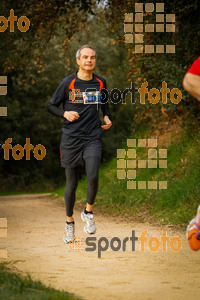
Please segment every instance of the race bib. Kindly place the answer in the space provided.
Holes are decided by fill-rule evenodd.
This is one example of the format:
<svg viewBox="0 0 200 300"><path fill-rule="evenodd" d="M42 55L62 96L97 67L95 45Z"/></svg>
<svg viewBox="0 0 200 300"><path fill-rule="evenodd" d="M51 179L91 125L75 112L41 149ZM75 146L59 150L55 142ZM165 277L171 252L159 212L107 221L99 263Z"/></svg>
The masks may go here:
<svg viewBox="0 0 200 300"><path fill-rule="evenodd" d="M91 91L89 92L83 92L83 100L84 104L97 104L99 103L100 105L101 101L101 95L100 91L96 91L92 92Z"/></svg>

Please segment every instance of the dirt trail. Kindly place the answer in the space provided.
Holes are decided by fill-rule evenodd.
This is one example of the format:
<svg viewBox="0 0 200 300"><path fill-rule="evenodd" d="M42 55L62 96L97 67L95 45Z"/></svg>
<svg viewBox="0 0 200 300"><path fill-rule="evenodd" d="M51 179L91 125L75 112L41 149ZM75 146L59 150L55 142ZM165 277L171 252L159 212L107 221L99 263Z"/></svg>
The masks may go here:
<svg viewBox="0 0 200 300"><path fill-rule="evenodd" d="M130 236L133 229L139 237L144 230L148 230L147 236L148 240L145 244L145 252L140 252L140 242L136 242L136 251L132 251L130 241L127 242L127 252L121 250L114 252L110 248L101 254L101 258L97 258L97 252L75 251L70 250L69 245L64 244L62 240L65 220L65 206L57 200L50 200L48 196L28 195L22 196L8 196L0 197L0 217L8 219L8 237L0 240L0 248L8 249L8 260L16 269L24 274L29 273L33 279L40 280L44 283L58 289L66 290L88 300L93 299L97 300L104 299L154 299L190 299L199 297L200 283L200 252L192 252L187 245L184 232L175 232L167 227L155 227L145 223L141 224L133 222L126 223L115 218L103 216L95 207L95 219L97 227L96 237L98 241L101 236L105 236L110 240L114 235L123 239ZM182 242L182 249L178 252L173 252L168 244L167 252L162 252L162 244L157 252L149 251L148 242L151 236L161 237L163 228L167 230L167 235L171 238L178 235ZM76 235L84 240L87 236L83 230L83 224L80 218L81 207L77 204L75 208Z"/></svg>

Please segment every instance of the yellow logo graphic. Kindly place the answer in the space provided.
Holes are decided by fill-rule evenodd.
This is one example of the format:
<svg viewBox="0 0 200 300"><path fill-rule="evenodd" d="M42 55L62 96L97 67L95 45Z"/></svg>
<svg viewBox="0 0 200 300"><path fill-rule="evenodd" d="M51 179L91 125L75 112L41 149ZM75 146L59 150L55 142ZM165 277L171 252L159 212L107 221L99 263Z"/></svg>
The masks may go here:
<svg viewBox="0 0 200 300"><path fill-rule="evenodd" d="M136 171L138 167L138 169L147 168L167 168L167 149L157 149L157 139L127 139L128 150L122 149L117 149L117 179L127 179L127 189L167 189L167 181L157 181L153 180L147 181L136 181ZM136 142L138 147L143 147L148 148L148 160L137 158L136 151Z"/></svg>
<svg viewBox="0 0 200 300"><path fill-rule="evenodd" d="M135 42L135 53L144 53L142 52L149 53L175 53L175 45L143 45L144 41L144 36L143 32L153 33L155 32L162 33L160 32L175 33L175 14L164 14L164 3L156 3L156 24L149 24L149 23L144 26L143 21L144 16L150 13L154 12L154 3L145 3L145 7L143 3L135 3L135 15L132 13L125 13L124 29L125 35L125 43L131 43ZM135 16L135 26L133 26L133 19ZM133 40L135 36L135 41ZM135 35L132 33L135 32Z"/></svg>
<svg viewBox="0 0 200 300"><path fill-rule="evenodd" d="M7 219L5 218L0 218L0 238L7 238ZM0 249L0 258L5 258L6 260L7 256L7 250L5 249Z"/></svg>

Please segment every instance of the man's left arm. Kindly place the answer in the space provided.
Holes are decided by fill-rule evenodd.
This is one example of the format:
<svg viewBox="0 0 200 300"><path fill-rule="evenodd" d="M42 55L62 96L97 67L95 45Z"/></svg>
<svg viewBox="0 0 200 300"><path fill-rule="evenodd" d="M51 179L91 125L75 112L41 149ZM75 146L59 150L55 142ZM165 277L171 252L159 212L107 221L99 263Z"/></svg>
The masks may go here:
<svg viewBox="0 0 200 300"><path fill-rule="evenodd" d="M108 129L112 126L110 110L109 111L108 97L109 99L108 94L106 81L104 81L103 90L104 98L101 105L101 109L103 114L103 117L105 124L101 126L104 129Z"/></svg>
<svg viewBox="0 0 200 300"><path fill-rule="evenodd" d="M193 63L185 75L183 81L183 85L184 89L188 91L191 95L199 101L200 101L200 55Z"/></svg>

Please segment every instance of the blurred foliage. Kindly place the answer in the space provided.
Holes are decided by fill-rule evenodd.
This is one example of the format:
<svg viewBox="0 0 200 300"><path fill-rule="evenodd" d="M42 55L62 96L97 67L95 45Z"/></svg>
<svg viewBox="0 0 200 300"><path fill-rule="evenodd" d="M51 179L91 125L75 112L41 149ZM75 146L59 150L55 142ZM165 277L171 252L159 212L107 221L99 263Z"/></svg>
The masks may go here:
<svg viewBox="0 0 200 300"><path fill-rule="evenodd" d="M0 65L6 73L13 69L17 71L22 68L35 53L35 49L39 49L40 55L45 52L47 46L56 31L58 26L65 30L66 41L70 39L76 31L80 30L87 20L88 14L93 14L93 8L96 2L93 0L80 0L76 1L70 0L20 0L16 1L8 0L1 0L1 5L0 3L1 14L8 19L10 15L10 10L14 9L14 14L18 19L22 16L26 16L30 21L30 27L24 34L18 29L16 20L14 23L15 28L14 32L10 32L10 24L4 32L0 34L1 50ZM59 31L56 32L59 36ZM21 64L21 68L20 68L19 64Z"/></svg>

